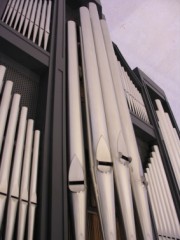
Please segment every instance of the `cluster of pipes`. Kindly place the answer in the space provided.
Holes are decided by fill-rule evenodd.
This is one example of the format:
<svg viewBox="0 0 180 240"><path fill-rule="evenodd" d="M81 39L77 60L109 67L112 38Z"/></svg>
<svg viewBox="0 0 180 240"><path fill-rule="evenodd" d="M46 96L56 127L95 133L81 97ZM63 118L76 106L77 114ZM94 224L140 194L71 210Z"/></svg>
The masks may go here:
<svg viewBox="0 0 180 240"><path fill-rule="evenodd" d="M158 146L153 146L153 151L151 152L150 163L148 164L148 168L146 168L146 171L145 176L148 183L148 190L150 198L151 203L158 234L160 240L167 239L180 239L180 227L177 215L173 201L169 186L164 169L159 151Z"/></svg>
<svg viewBox="0 0 180 240"><path fill-rule="evenodd" d="M114 184L116 185L118 200L122 213L125 229L127 239L136 240L136 235L132 191L134 197L137 210L144 239L148 240L152 240L153 236L144 174L128 107L122 81L123 70L115 55L105 19L100 21L96 5L93 3L89 3L89 8L83 7L80 8L80 26L78 29L74 21L68 21L68 90L69 132L69 144L70 148L68 180L73 216L75 235L75 239L86 239L86 210L87 184L85 166L86 160L84 150L84 145L82 125L82 115L80 98L79 65L82 66L84 91L85 97L86 119L90 165L90 170L92 178L101 225L103 239L117 239L116 228ZM81 60L78 56L78 43L80 38Z"/></svg>
<svg viewBox="0 0 180 240"><path fill-rule="evenodd" d="M140 118L144 121L150 124L148 116L144 103L143 99L141 94L132 81L129 77L126 71L122 67L122 76L123 86L125 91L128 104L130 110Z"/></svg>
<svg viewBox="0 0 180 240"><path fill-rule="evenodd" d="M34 120L30 119L27 119L28 108L23 106L20 112L20 100L21 96L18 94L12 94L13 82L8 80L4 84L3 81L7 67L0 65L0 131L0 152L1 156L0 173L0 227L1 235L4 231L4 239L8 240L15 239L14 235L16 232L18 240L23 240L25 236L26 223L27 227L26 239L31 240L33 239L35 212L37 204L37 184L38 162L40 135L40 130L34 130ZM14 229L16 225L18 229ZM18 222L16 224L16 218Z"/></svg>
<svg viewBox="0 0 180 240"><path fill-rule="evenodd" d="M13 28L24 36L36 43L45 50L47 50L48 43L50 32L51 15L52 9L52 1L50 0L9 0L6 7L2 17L2 21L9 25L9 26Z"/></svg>
<svg viewBox="0 0 180 240"><path fill-rule="evenodd" d="M180 142L179 137L176 130L173 126L168 113L164 111L161 101L158 99L156 99L155 102L158 110L156 111L159 122L159 126L161 130L162 134L171 163L176 179L179 188L180 190Z"/></svg>

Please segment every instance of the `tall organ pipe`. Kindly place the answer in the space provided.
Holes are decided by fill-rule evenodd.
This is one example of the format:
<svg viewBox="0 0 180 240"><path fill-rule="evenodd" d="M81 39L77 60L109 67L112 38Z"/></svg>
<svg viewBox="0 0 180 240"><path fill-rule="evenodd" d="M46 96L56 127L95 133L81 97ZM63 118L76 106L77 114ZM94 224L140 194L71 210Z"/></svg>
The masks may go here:
<svg viewBox="0 0 180 240"><path fill-rule="evenodd" d="M16 29L18 23L21 15L22 13L24 2L26 0L21 0L20 4L18 8L17 13L15 20L14 27L12 28Z"/></svg>
<svg viewBox="0 0 180 240"><path fill-rule="evenodd" d="M106 121L103 102L97 64L96 54L93 40L93 36L90 19L89 12L86 7L80 7L80 15L82 31L82 43L85 77L86 92L84 93L88 96L86 98L88 102L90 121L91 133L92 135L88 137L92 139L92 154L90 151L90 156L91 170L95 192L96 196L102 229L104 239L116 239L116 227L115 214L114 191L113 172L112 165L112 161L110 152Z"/></svg>
<svg viewBox="0 0 180 240"><path fill-rule="evenodd" d="M73 221L75 232L75 239L86 239L86 206L87 192L86 187L85 164L84 145L82 125L82 117L80 97L80 87L78 65L77 38L75 22L69 20L68 25L68 85L69 123L69 140L70 152L69 156L70 160L69 165L69 186L71 201L73 212Z"/></svg>
<svg viewBox="0 0 180 240"><path fill-rule="evenodd" d="M100 80L103 98L104 104L105 113L107 122L108 132L110 142L111 156L112 154L114 172L117 189L119 199L126 231L127 239L136 239L135 227L133 209L132 197L130 181L129 166L128 168L129 162L127 150L122 132L120 119L119 116L119 112L114 91L114 89L105 46L101 27L96 6L94 3L90 3L89 8L92 25L93 32L98 65L99 69Z"/></svg>
<svg viewBox="0 0 180 240"><path fill-rule="evenodd" d="M22 26L24 22L28 7L28 5L29 1L26 0L23 6L22 11L22 12L19 25L18 30L18 32L20 32L22 28Z"/></svg>
<svg viewBox="0 0 180 240"><path fill-rule="evenodd" d="M45 50L47 49L48 39L49 41L50 27L51 15L52 1L49 1L47 11L46 21L45 26L44 41L44 48Z"/></svg>
<svg viewBox="0 0 180 240"><path fill-rule="evenodd" d="M5 86L2 97L1 101L0 110L0 127L1 125L0 130L0 154L2 150L2 145L4 134L6 122L9 108L11 99L11 94L13 83L14 82L8 81L7 81L5 85Z"/></svg>
<svg viewBox="0 0 180 240"><path fill-rule="evenodd" d="M15 94L13 98L10 114L5 141L3 151L1 163L0 172L0 192L2 192L7 195L9 178L11 163L13 150L14 144L14 140L15 136L16 128L18 117L19 110L20 96L19 94Z"/></svg>
<svg viewBox="0 0 180 240"><path fill-rule="evenodd" d="M39 27L40 27L40 20L42 8L42 0L39 0L38 5L37 11L36 14L34 27L33 32L33 42L37 41L36 40L37 35Z"/></svg>
<svg viewBox="0 0 180 240"><path fill-rule="evenodd" d="M46 13L47 7L47 1L45 0L43 4L40 23L39 33L38 42L38 46L41 46L42 40L44 34L45 28Z"/></svg>
<svg viewBox="0 0 180 240"><path fill-rule="evenodd" d="M122 126L123 132L128 149L128 153L129 153L132 159L130 164L131 172L130 170L131 178L131 182L138 212L143 233L144 239L153 239L153 236L151 223L147 195L147 191L145 186L142 180L144 178L143 173L141 161L139 154L136 140L132 124L128 107L122 83L120 78L119 67L114 52L111 40L109 34L107 26L105 20L101 20L101 22L105 43L106 48L112 75L114 87L120 115Z"/></svg>
<svg viewBox="0 0 180 240"><path fill-rule="evenodd" d="M12 26L12 24L14 20L16 13L17 13L20 2L20 0L16 0L16 3L12 14L9 26Z"/></svg>
<svg viewBox="0 0 180 240"><path fill-rule="evenodd" d="M0 93L1 95L1 91L3 86L3 82L6 70L6 67L2 65L0 65Z"/></svg>
<svg viewBox="0 0 180 240"><path fill-rule="evenodd" d="M38 0L35 0L33 4L33 6L30 18L28 30L28 36L26 37L30 38L34 24L35 20L35 16L37 9Z"/></svg>
<svg viewBox="0 0 180 240"><path fill-rule="evenodd" d="M4 22L10 7L13 0L9 0L6 6L6 8L3 15L2 20Z"/></svg>

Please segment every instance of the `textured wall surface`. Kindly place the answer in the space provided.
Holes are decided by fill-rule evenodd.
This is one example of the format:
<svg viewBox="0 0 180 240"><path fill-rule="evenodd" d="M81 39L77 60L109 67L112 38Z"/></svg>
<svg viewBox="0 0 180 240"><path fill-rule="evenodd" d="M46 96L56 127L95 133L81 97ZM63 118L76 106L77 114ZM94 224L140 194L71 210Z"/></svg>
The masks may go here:
<svg viewBox="0 0 180 240"><path fill-rule="evenodd" d="M180 128L180 1L178 0L120 0L101 0L103 11L106 17L112 39L118 46L131 68L133 69L137 66L143 71L164 90L174 114L177 122Z"/></svg>

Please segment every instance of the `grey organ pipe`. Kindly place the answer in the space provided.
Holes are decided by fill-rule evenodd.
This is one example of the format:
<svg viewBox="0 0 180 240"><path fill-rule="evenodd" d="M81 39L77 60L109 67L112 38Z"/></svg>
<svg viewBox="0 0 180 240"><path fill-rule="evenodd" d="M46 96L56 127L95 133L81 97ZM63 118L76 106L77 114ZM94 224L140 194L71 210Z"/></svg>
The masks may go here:
<svg viewBox="0 0 180 240"><path fill-rule="evenodd" d="M15 22L13 28L16 29L18 23L21 15L22 13L24 2L26 0L21 0L20 3L20 5L19 5L15 19Z"/></svg>
<svg viewBox="0 0 180 240"><path fill-rule="evenodd" d="M9 25L10 26L12 26L12 24L14 20L16 13L17 13L20 1L21 0L16 0L16 4L15 4L13 12L11 18Z"/></svg>
<svg viewBox="0 0 180 240"><path fill-rule="evenodd" d="M7 4L6 8L3 15L2 20L4 22L10 7L13 0L9 0Z"/></svg>
<svg viewBox="0 0 180 240"><path fill-rule="evenodd" d="M78 240L82 239L86 240L86 210L87 192L85 168L85 162L84 145L82 125L82 115L80 97L80 84L78 66L77 38L76 27L75 22L69 20L68 25L68 86L69 122L69 143L70 149L69 158L69 173L68 177L71 202L73 214L73 221L75 232L75 239Z"/></svg>
<svg viewBox="0 0 180 240"><path fill-rule="evenodd" d="M9 119L8 123L6 136L4 145L3 150L1 163L0 172L0 192L7 194L8 188L9 178L11 163L13 150L14 144L14 140L15 136L16 128L18 117L20 100L20 96L19 94L15 94L13 98Z"/></svg>
<svg viewBox="0 0 180 240"><path fill-rule="evenodd" d="M18 32L20 32L22 28L22 26L24 22L27 11L29 1L26 0L23 6L21 16L19 25L18 30Z"/></svg>
<svg viewBox="0 0 180 240"><path fill-rule="evenodd" d="M3 86L3 82L6 70L6 67L2 65L0 65L0 93L1 95L1 91Z"/></svg>
<svg viewBox="0 0 180 240"><path fill-rule="evenodd" d="M91 19L94 38L97 60L99 70L100 80L104 105L106 119L110 144L111 154L113 160L113 164L115 180L117 188L118 196L122 212L125 225L127 239L136 239L135 227L133 209L132 197L130 181L129 164L129 157L122 132L121 125L117 103L113 84L108 60L105 46L101 27L96 5L93 3L89 4L90 17Z"/></svg>
<svg viewBox="0 0 180 240"><path fill-rule="evenodd" d="M147 196L147 190L145 185L143 184L142 179L144 178L143 173L141 161L139 154L135 136L132 124L128 107L125 95L123 88L122 82L119 71L119 67L115 55L107 26L105 20L101 20L101 22L105 43L107 53L113 81L117 101L121 120L123 133L125 138L125 142L128 148L128 152L132 160L130 164L131 172L130 170L131 178L131 182L135 199L136 204L143 232L144 239L153 239L152 229L148 203Z"/></svg>
<svg viewBox="0 0 180 240"><path fill-rule="evenodd" d="M7 24L8 23L12 13L13 9L15 5L15 1L17 0L12 0L10 7L8 10L8 14L5 22Z"/></svg>
<svg viewBox="0 0 180 240"><path fill-rule="evenodd" d="M0 130L0 154L2 150L2 145L4 134L6 122L9 108L11 99L11 94L13 83L14 82L8 81L7 81L5 85L5 86L2 97L0 107L0 127L1 125Z"/></svg>
<svg viewBox="0 0 180 240"><path fill-rule="evenodd" d="M47 1L45 0L43 4L40 23L39 33L38 42L38 46L41 46L42 40L44 34L45 28L46 13L47 7Z"/></svg>
<svg viewBox="0 0 180 240"><path fill-rule="evenodd" d="M29 3L27 11L25 18L25 20L23 29L23 33L21 34L25 35L27 29L30 19L31 12L33 5L33 0L30 0Z"/></svg>
<svg viewBox="0 0 180 240"><path fill-rule="evenodd" d="M28 30L28 36L27 34L28 40L30 38L32 31L35 21L35 16L37 9L38 0L35 0L33 4L33 6L30 18Z"/></svg>
<svg viewBox="0 0 180 240"><path fill-rule="evenodd" d="M36 40L37 35L40 25L40 19L42 7L42 0L39 0L38 5L38 6L35 19L35 23L33 31L33 42L37 41Z"/></svg>
<svg viewBox="0 0 180 240"><path fill-rule="evenodd" d="M26 221L27 215L27 211L28 203L24 201L20 201L19 205L18 214L18 218L17 233L17 239L20 240L24 240L25 230Z"/></svg>
<svg viewBox="0 0 180 240"><path fill-rule="evenodd" d="M94 45L93 36L90 19L89 12L86 7L80 7L80 16L82 31L82 41L81 43L83 51L84 70L86 90L85 93L87 101L86 105L88 105L90 121L89 121L91 130L89 132L90 136L89 137L92 141L92 153L90 152L91 157L90 158L91 170L95 192L96 197L97 201L103 235L104 239L116 239L116 229L115 212L114 191L113 172L112 165L112 161L110 151L108 135L105 115L103 102L99 77L98 68L95 49Z"/></svg>
<svg viewBox="0 0 180 240"><path fill-rule="evenodd" d="M34 237L34 230L35 216L36 208L36 204L29 203L31 204L29 204L28 215L28 228L27 232L28 232L27 236L27 240L32 240L34 239L33 235Z"/></svg>
<svg viewBox="0 0 180 240"><path fill-rule="evenodd" d="M47 11L46 21L45 26L44 41L44 48L46 51L47 47L48 41L49 40L50 28L51 16L52 2L53 1L49 1Z"/></svg>

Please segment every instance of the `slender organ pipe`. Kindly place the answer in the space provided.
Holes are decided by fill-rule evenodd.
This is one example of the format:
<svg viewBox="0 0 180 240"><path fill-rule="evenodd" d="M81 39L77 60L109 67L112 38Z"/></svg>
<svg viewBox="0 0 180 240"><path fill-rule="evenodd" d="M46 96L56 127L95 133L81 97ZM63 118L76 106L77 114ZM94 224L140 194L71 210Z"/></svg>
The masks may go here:
<svg viewBox="0 0 180 240"><path fill-rule="evenodd" d="M122 132L121 125L118 108L115 95L114 90L110 69L105 46L101 27L96 6L93 2L89 4L90 17L92 25L95 46L100 79L101 86L104 104L105 114L107 122L108 133L109 137L111 153L113 161L114 174L116 183L119 200L122 211L126 231L127 239L136 239L135 227L133 210L132 195L131 190L129 169L128 166L130 161Z"/></svg>
<svg viewBox="0 0 180 240"><path fill-rule="evenodd" d="M45 28L46 13L47 7L47 1L45 0L43 4L40 23L39 33L38 42L38 46L41 46L42 40L44 34Z"/></svg>
<svg viewBox="0 0 180 240"><path fill-rule="evenodd" d="M14 27L12 28L16 29L18 23L21 15L22 13L24 2L26 0L21 0L20 4L18 8L17 13L15 20Z"/></svg>
<svg viewBox="0 0 180 240"><path fill-rule="evenodd" d="M22 28L22 26L24 22L27 11L29 1L27 0L26 0L23 6L21 16L19 25L18 32L20 32Z"/></svg>
<svg viewBox="0 0 180 240"><path fill-rule="evenodd" d="M30 38L34 24L35 20L35 16L37 9L38 0L35 0L33 6L30 18L28 30L28 36L26 37Z"/></svg>
<svg viewBox="0 0 180 240"><path fill-rule="evenodd" d="M3 82L6 70L6 67L2 65L0 65L0 93L1 95L1 91L3 86Z"/></svg>
<svg viewBox="0 0 180 240"><path fill-rule="evenodd" d="M8 123L6 136L3 150L1 163L0 170L0 192L7 194L8 188L9 177L11 164L11 160L13 151L15 134L18 117L20 100L20 96L19 94L15 94L13 98L12 104L10 112L9 121Z"/></svg>
<svg viewBox="0 0 180 240"><path fill-rule="evenodd" d="M112 165L112 161L110 152L106 121L103 102L100 83L95 49L94 45L93 36L90 19L89 12L86 7L80 7L80 16L82 31L82 43L81 43L83 51L82 57L84 62L84 76L85 74L84 84L86 87L85 92L87 101L86 105L88 105L90 119L89 119L91 135L87 136L92 140L92 152L90 151L90 158L91 170L95 192L102 229L104 239L116 239L116 227L115 214L114 191L113 172ZM90 148L91 150L91 142L90 144Z"/></svg>
<svg viewBox="0 0 180 240"><path fill-rule="evenodd" d="M9 0L3 15L2 20L4 22L10 7L13 0Z"/></svg>
<svg viewBox="0 0 180 240"><path fill-rule="evenodd" d="M4 195L0 194L0 230L1 232L3 218L4 214L4 212L6 200L7 197Z"/></svg>
<svg viewBox="0 0 180 240"><path fill-rule="evenodd" d="M123 88L119 67L114 52L108 29L105 20L101 20L101 22L107 53L113 81L115 91L122 125L123 132L128 149L128 153L129 153L132 159L130 166L131 182L138 212L143 233L144 239L153 239L152 229L150 217L149 208L147 197L147 191L145 186L143 183L144 178L143 173L142 166L138 150L134 132L127 103L125 95Z"/></svg>
<svg viewBox="0 0 180 240"><path fill-rule="evenodd" d="M49 41L50 29L51 15L52 1L49 1L47 11L46 21L45 26L44 41L44 48L45 50L47 49L48 39Z"/></svg>
<svg viewBox="0 0 180 240"><path fill-rule="evenodd" d="M40 19L42 7L42 0L39 0L38 6L35 19L35 23L33 33L33 42L37 41L36 40L37 35L39 27L40 27Z"/></svg>
<svg viewBox="0 0 180 240"><path fill-rule="evenodd" d="M20 0L16 0L16 4L15 4L13 12L11 18L9 25L10 26L12 26L12 24L14 20L16 13L17 13L20 2Z"/></svg>
<svg viewBox="0 0 180 240"><path fill-rule="evenodd" d="M8 10L8 14L5 22L7 24L8 23L10 18L15 5L15 1L17 0L12 0L10 7Z"/></svg>
<svg viewBox="0 0 180 240"><path fill-rule="evenodd" d="M25 20L23 29L23 33L21 34L25 35L28 25L30 20L31 12L33 5L33 0L30 0L29 3L27 11L25 18Z"/></svg>
<svg viewBox="0 0 180 240"><path fill-rule="evenodd" d="M82 117L80 97L80 85L79 80L78 61L77 42L77 38L76 27L75 22L69 20L68 25L68 84L69 122L69 140L70 152L69 156L70 160L69 165L69 177L68 175L69 182L69 186L71 202L72 207L73 211L73 221L75 233L75 239L86 239L86 210L87 192L86 187L85 164L84 145L82 125Z"/></svg>
<svg viewBox="0 0 180 240"><path fill-rule="evenodd" d="M13 83L11 81L7 81L5 85L5 86L2 97L0 107L0 127L1 125L0 130L0 154L2 150L2 145L4 134L6 122L9 108L11 99L11 94Z"/></svg>

